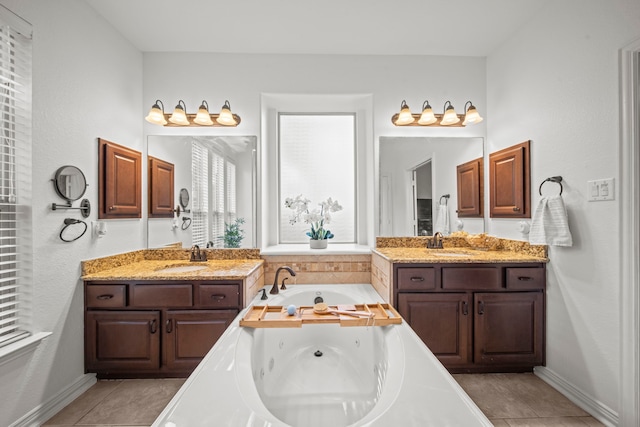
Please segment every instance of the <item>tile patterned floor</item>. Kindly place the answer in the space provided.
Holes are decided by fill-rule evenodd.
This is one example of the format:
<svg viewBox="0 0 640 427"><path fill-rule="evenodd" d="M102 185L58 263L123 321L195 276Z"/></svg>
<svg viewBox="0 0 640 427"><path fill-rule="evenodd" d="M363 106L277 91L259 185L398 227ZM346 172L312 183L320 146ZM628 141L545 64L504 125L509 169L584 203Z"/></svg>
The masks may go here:
<svg viewBox="0 0 640 427"><path fill-rule="evenodd" d="M455 374L454 377L496 427L530 427L599 426L603 425L571 402L558 392L532 374ZM156 380L122 380L100 381L43 425L49 427L66 427L75 426L106 427L110 426L127 427L149 426L184 382L184 379L158 379Z"/></svg>

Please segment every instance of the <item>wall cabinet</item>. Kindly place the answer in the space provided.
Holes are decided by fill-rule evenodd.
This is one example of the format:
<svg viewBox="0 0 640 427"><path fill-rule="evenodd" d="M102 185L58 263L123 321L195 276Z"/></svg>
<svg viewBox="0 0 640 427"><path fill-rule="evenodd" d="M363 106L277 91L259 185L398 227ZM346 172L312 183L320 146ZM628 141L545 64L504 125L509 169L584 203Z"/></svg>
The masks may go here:
<svg viewBox="0 0 640 427"><path fill-rule="evenodd" d="M140 218L142 210L141 206L142 200L141 182L142 178L141 171L142 156L140 152L131 149L111 142L104 139L99 139L99 177L98 181L99 203L98 219L131 218Z"/></svg>
<svg viewBox="0 0 640 427"><path fill-rule="evenodd" d="M164 377L184 377L189 375L234 319L242 307L242 281L180 282L164 282L85 282L85 371L97 373L99 378Z"/></svg>
<svg viewBox="0 0 640 427"><path fill-rule="evenodd" d="M489 155L490 191L490 216L498 218L531 218L530 145L530 140L496 152Z"/></svg>
<svg viewBox="0 0 640 427"><path fill-rule="evenodd" d="M394 268L394 296L399 312L430 349L451 372L500 372L527 371L545 362L544 348L546 267L544 263L510 264L407 264L395 263Z"/></svg>
<svg viewBox="0 0 640 427"><path fill-rule="evenodd" d="M483 177L483 159L479 158L457 166L457 217L483 217L484 192Z"/></svg>
<svg viewBox="0 0 640 427"><path fill-rule="evenodd" d="M148 200L149 205L148 212L149 218L173 218L175 209L174 206L174 164L148 155Z"/></svg>

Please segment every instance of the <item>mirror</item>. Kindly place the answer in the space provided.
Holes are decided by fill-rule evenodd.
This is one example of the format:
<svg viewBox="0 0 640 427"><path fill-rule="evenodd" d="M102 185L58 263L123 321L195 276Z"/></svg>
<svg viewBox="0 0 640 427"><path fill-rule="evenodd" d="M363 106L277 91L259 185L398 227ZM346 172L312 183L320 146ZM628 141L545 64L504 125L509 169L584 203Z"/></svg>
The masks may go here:
<svg viewBox="0 0 640 427"><path fill-rule="evenodd" d="M61 167L56 171L54 179L54 187L57 194L64 199L70 202L80 199L85 193L87 185L85 177L81 170L74 166L67 165Z"/></svg>
<svg viewBox="0 0 640 427"><path fill-rule="evenodd" d="M483 157L483 138L403 137L380 137L379 152L379 229L378 236L399 237L404 236L431 235L439 229L438 212L447 212L450 233L461 229L472 234L482 233L485 229L484 218L458 218L456 211L458 205L457 190L457 166L475 159Z"/></svg>
<svg viewBox="0 0 640 427"><path fill-rule="evenodd" d="M213 204L216 198L212 188L207 194L199 194L194 183L201 182L211 183L216 175L216 163L210 160L208 168L197 170L195 176L192 170L192 158L193 146L197 147L197 156L206 153L210 156L214 155L224 166L226 180L235 181L235 193L230 192L231 198L235 198L236 218L243 218L244 238L241 243L242 248L257 248L257 173L257 136L211 136L183 135L177 136L164 135L147 137L147 155L164 159L175 164L175 188L181 188L177 202L184 210L176 219L166 219L147 218L147 248L155 248L173 246L179 243L182 247L189 248L194 244L193 233L200 233L198 244L204 247L207 242L213 242L215 247L223 247L224 222L230 222L228 215L216 214ZM208 212L203 214L200 206L206 202L210 207ZM206 218L206 226L199 228L198 224L205 220L200 218ZM190 227L180 227L185 222L192 222Z"/></svg>

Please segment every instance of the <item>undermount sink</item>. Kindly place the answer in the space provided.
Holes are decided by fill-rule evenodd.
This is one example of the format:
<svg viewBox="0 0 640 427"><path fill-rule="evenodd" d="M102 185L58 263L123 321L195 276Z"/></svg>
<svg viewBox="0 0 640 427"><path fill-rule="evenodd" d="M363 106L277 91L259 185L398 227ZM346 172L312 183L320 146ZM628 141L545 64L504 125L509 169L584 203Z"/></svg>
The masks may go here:
<svg viewBox="0 0 640 427"><path fill-rule="evenodd" d="M181 265L177 266L166 267L155 271L158 273L180 273L193 272L209 268L207 266L199 265Z"/></svg>

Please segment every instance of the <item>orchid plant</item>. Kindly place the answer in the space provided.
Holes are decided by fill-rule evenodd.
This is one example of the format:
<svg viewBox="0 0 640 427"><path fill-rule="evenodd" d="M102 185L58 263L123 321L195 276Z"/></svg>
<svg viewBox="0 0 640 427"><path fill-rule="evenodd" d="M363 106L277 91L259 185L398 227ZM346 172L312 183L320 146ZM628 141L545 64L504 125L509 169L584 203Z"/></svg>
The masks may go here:
<svg viewBox="0 0 640 427"><path fill-rule="evenodd" d="M311 226L311 230L305 234L313 240L319 240L330 239L334 237L330 230L323 227L330 222L332 213L342 210L342 206L331 198L318 204L319 208L311 210L309 208L311 201L305 198L301 194L293 198L285 198L285 207L295 211L290 220L291 226L298 222L303 221Z"/></svg>

